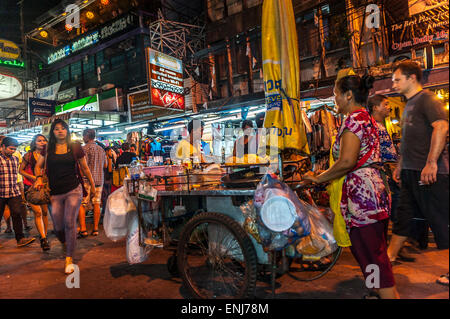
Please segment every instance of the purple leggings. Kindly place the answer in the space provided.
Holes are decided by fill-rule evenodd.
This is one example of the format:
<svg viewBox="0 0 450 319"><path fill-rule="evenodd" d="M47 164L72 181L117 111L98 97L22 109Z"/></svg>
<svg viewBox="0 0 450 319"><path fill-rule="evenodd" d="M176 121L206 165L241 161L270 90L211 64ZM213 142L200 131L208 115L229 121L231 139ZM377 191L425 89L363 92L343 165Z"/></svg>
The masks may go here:
<svg viewBox="0 0 450 319"><path fill-rule="evenodd" d="M76 246L77 234L76 230L77 226L77 219L82 200L82 188L80 184L77 188L67 193L59 195L51 195L51 215L56 235L61 243L66 243L66 257L72 257Z"/></svg>

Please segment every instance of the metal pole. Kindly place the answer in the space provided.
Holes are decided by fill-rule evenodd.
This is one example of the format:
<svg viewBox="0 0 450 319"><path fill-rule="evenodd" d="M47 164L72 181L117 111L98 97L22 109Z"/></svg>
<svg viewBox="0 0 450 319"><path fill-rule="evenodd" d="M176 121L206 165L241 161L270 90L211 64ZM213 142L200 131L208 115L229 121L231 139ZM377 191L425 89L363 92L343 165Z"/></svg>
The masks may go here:
<svg viewBox="0 0 450 319"><path fill-rule="evenodd" d="M24 104L25 104L25 108L27 111L27 113L29 116L28 105L27 106L28 100L28 90L29 68L29 64L27 51L27 39L25 35L24 28L23 8L23 4L24 0L22 0L17 3L20 7L20 23L21 35L23 46L22 45L23 51L23 58L25 65L25 75L23 79L24 90L23 91L23 97L25 101ZM28 115L27 119L25 119L29 122L30 118Z"/></svg>

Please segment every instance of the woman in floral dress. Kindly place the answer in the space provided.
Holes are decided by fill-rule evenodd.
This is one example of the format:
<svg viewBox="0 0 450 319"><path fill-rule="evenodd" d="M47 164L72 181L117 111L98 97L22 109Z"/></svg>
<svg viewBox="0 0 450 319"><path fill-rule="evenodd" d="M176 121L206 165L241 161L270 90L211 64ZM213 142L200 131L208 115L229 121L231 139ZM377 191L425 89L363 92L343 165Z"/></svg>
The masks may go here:
<svg viewBox="0 0 450 319"><path fill-rule="evenodd" d="M352 245L350 248L361 269L366 280L366 285L371 291L373 296L384 298L398 298L391 266L387 253L386 237L390 211L390 198L379 171L380 157L380 144L378 134L377 124L364 107L367 101L368 91L372 87L373 77L344 76L337 81L334 91L338 112L347 115L338 133L332 152L336 162L329 169L317 176L309 175L303 178L315 183L324 183L341 177L346 176L342 189L341 209Z"/></svg>

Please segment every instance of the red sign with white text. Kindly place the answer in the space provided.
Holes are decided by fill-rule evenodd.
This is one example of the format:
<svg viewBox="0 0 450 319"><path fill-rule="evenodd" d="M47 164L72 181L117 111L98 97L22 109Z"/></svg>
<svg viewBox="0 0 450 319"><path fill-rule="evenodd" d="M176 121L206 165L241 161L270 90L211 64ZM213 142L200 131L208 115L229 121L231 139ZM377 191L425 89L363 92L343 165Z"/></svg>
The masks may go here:
<svg viewBox="0 0 450 319"><path fill-rule="evenodd" d="M150 105L170 109L183 111L185 108L185 104L183 80L183 72L182 61L168 55L156 51L149 48L147 48L146 52L148 84L151 93L149 97Z"/></svg>

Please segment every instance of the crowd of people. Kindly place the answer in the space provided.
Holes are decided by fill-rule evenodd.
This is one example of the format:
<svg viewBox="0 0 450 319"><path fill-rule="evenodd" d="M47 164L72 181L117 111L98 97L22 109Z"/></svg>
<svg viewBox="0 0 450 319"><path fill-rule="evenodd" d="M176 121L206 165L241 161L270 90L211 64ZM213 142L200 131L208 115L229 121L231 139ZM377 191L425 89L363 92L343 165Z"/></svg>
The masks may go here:
<svg viewBox="0 0 450 319"><path fill-rule="evenodd" d="M405 97L407 101L402 118L402 131L399 151L384 125L391 111L388 98L383 95L368 96L374 80L371 76L345 75L336 80L334 91L337 112L345 116L332 147L332 164L327 170L305 174L304 179L312 183L321 184L343 179L340 191L340 208L351 244L350 249L366 278L371 274L369 264L379 266L380 286L369 293L368 298L399 298L395 283L393 267L400 261L415 262L403 248L407 238L414 238L412 220L416 218L426 219L433 233L438 249L448 249L449 239L448 175L449 171L448 148L448 119L442 103L436 96L421 86L422 71L415 62L402 62L395 68L392 79L394 90ZM27 204L33 211L42 249L47 250L51 249L47 236L49 211L53 222L54 232L66 251L65 273L73 272L73 258L77 239L89 236L86 224L86 212L91 205L93 212L93 226L90 236L98 236L102 208L108 195L118 187L114 174L116 169L140 160L138 146L123 142L120 150L109 147L104 148L95 141L95 131L89 128L83 132L84 146L71 140L69 128L66 122L57 120L52 123L49 140L40 133L34 137L29 151L20 160L20 155L15 155L18 144L12 137L2 137L0 159L0 220L4 212L10 214L17 243L21 247L31 244L35 238L25 238L23 230ZM192 120L188 126L189 138L181 140L173 150L173 158L193 157L202 162L208 154L207 145L202 140L203 124L195 126ZM44 176L48 177L51 199L51 210L45 205L32 205L25 203L23 194L31 187L40 188L44 186ZM251 121L244 121L242 127L246 134L235 142L233 156L239 156L250 153L256 139L247 133L254 128ZM163 162L164 149L151 139L149 145L159 164ZM448 286L448 273L438 278L437 282ZM390 220L393 226L390 241L388 235L388 227ZM23 175L23 188L19 178Z"/></svg>

